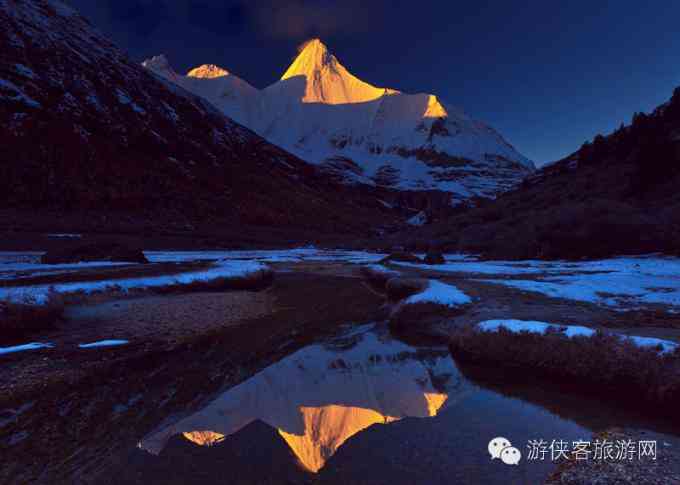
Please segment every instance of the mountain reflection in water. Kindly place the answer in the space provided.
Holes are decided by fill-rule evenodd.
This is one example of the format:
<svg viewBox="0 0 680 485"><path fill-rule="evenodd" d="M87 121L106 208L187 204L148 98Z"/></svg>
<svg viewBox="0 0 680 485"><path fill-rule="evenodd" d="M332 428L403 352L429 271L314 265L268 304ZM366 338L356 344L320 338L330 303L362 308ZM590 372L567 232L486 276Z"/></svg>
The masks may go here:
<svg viewBox="0 0 680 485"><path fill-rule="evenodd" d="M328 344L311 345L270 366L251 378L223 393L199 411L148 436L140 442L140 447L157 455L172 436L181 433L188 439L200 445L212 445L258 419L277 429L304 468L316 473L347 439L374 424L386 424L407 417L433 417L454 398L463 392L465 382L449 354L442 350L415 348L381 334L370 331L371 327L364 327Z"/></svg>

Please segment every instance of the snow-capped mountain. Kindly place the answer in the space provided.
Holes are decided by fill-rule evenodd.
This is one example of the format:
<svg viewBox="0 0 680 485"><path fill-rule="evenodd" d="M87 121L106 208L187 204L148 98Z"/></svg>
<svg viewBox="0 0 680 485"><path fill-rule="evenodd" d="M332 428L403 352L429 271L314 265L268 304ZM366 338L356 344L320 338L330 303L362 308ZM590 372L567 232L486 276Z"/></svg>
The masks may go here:
<svg viewBox="0 0 680 485"><path fill-rule="evenodd" d="M533 163L519 153L492 128L471 118L431 94L406 94L394 89L376 87L357 78L347 70L319 39L313 39L303 45L297 57L277 82L260 91L223 69L213 66L201 66L185 76L176 75L162 56L143 62L146 67L212 102L224 113L252 129L265 138L347 182L359 182L407 190L440 190L452 193L455 201L475 196L490 197L511 187L534 169Z"/></svg>
<svg viewBox="0 0 680 485"><path fill-rule="evenodd" d="M224 69L214 65L203 65L188 72L186 76L179 75L171 67L165 56L161 55L141 63L143 66L157 73L190 91L208 100L235 121L246 126L252 126L258 118L257 113L259 107L257 102L258 90L246 82Z"/></svg>
<svg viewBox="0 0 680 485"><path fill-rule="evenodd" d="M231 238L229 230L241 237L253 226L267 226L267 231L252 229L253 234L268 241L297 237L308 242L309 235L361 233L396 219L396 211L387 211L373 192L364 187L351 187L337 183L314 167L224 116L219 110L248 113L248 96L259 96L258 91L213 65L190 72L184 90L168 80L177 76L158 58L153 65L165 76L161 78L130 60L77 12L58 0L0 0L0 153L0 200L4 209L15 211L1 225L26 227L30 224L59 231L128 231L196 228ZM190 90L213 100L211 104ZM278 235L272 233L272 226L280 229Z"/></svg>

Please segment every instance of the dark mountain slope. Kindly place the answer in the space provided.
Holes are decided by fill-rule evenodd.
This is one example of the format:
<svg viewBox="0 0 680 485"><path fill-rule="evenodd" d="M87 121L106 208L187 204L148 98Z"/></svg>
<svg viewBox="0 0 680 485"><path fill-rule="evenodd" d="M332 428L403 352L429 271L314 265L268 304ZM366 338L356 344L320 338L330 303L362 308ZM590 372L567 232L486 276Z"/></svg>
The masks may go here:
<svg viewBox="0 0 680 485"><path fill-rule="evenodd" d="M636 114L630 126L623 126L608 136L599 135L572 155L533 174L517 189L502 195L495 201L462 211L459 215L428 228L411 239L414 245L424 245L429 241L437 241L448 249L478 252L490 257L513 258L577 258L655 252L680 253L680 87L669 102L658 108L650 115Z"/></svg>
<svg viewBox="0 0 680 485"><path fill-rule="evenodd" d="M189 227L211 232L230 227L238 236L258 227L274 227L278 234L316 233L369 234L376 226L390 223L395 212L387 210L366 187L348 187L335 183L312 167L223 116L208 103L155 76L129 60L83 18L58 0L0 0L0 227L55 229L65 227L87 231L172 230Z"/></svg>

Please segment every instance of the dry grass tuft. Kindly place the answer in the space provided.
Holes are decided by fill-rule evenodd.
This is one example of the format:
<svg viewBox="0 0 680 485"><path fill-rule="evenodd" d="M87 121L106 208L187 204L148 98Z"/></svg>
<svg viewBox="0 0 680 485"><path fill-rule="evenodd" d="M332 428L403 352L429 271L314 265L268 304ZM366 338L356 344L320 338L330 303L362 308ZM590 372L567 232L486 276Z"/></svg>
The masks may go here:
<svg viewBox="0 0 680 485"><path fill-rule="evenodd" d="M497 332L481 332L472 327L465 327L457 330L450 336L450 350L455 358L471 362L491 364L500 368L515 369L567 383L572 383L598 389L598 392L630 402L641 402L654 404L669 410L680 409L680 348L673 353L659 354L656 349L640 347L614 335L598 332L592 337L578 336L569 338L556 331L549 331L544 335L526 332L514 333L502 328Z"/></svg>
<svg viewBox="0 0 680 485"><path fill-rule="evenodd" d="M62 316L64 309L64 301L60 294L51 290L45 303L39 304L29 298L21 302L17 302L6 300L0 301L0 337L13 337L22 335L31 332L53 328L56 321Z"/></svg>

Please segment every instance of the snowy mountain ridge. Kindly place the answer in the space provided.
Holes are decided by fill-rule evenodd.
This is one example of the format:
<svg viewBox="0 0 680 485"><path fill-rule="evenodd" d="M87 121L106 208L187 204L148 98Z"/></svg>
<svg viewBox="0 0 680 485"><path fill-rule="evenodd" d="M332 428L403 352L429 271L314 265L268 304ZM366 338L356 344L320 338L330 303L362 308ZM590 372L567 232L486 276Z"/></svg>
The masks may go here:
<svg viewBox="0 0 680 485"><path fill-rule="evenodd" d="M347 183L363 183L405 190L438 190L452 193L454 202L475 196L490 197L513 186L535 169L533 163L519 153L492 128L469 117L460 110L443 102L433 94L406 94L394 89L376 87L352 75L319 39L312 39L301 47L298 55L278 81L260 91L220 66L205 65L192 69L185 77L175 73L164 56L158 56L142 63L145 67L210 101L225 114L274 143Z"/></svg>

